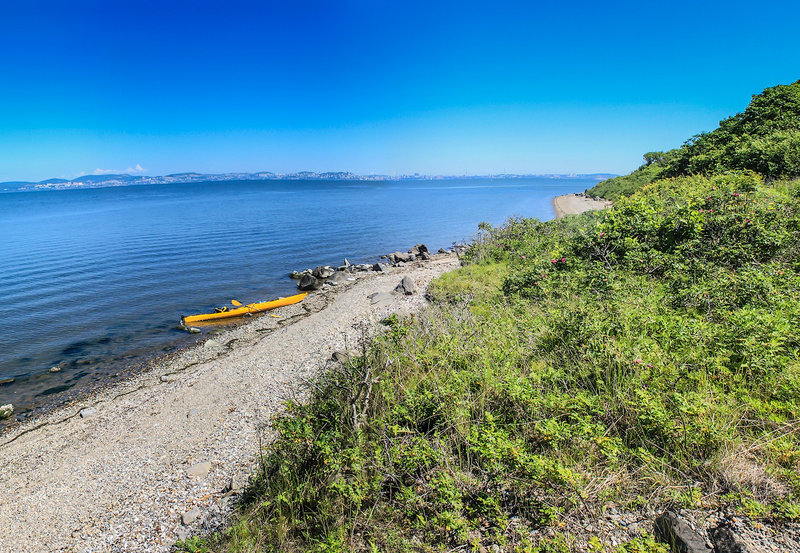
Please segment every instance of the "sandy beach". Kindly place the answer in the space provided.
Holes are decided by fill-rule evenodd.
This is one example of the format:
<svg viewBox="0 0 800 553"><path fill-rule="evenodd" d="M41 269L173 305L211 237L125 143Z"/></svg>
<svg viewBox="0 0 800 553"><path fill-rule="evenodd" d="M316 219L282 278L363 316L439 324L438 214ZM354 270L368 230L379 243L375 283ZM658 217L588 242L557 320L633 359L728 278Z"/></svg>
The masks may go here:
<svg viewBox="0 0 800 553"><path fill-rule="evenodd" d="M265 428L287 399L302 396L305 383L329 363L332 352L357 348L360 338L376 330L378 320L393 312L413 312L425 304L424 293L431 279L460 265L455 254L436 255L430 262L415 262L380 273L363 273L353 282L312 293L300 304L281 308L244 325L218 333L199 345L160 361L143 374L103 390L77 404L60 408L42 418L29 421L0 436L0 553L166 551L178 539L198 530L217 527L229 512L232 498L253 470L260 435L268 438ZM388 295L406 274L415 281L420 290L412 296ZM370 300L373 293L387 293Z"/></svg>
<svg viewBox="0 0 800 553"><path fill-rule="evenodd" d="M611 202L606 200L596 200L583 194L576 193L554 197L552 202L557 218L561 218L567 215L574 215L589 211L605 209L611 205Z"/></svg>

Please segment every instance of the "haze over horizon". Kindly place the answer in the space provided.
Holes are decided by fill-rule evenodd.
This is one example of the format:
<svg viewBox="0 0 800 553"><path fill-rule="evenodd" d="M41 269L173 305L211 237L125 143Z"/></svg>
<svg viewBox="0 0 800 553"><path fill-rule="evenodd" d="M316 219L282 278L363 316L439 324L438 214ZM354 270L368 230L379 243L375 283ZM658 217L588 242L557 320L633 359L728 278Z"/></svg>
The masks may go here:
<svg viewBox="0 0 800 553"><path fill-rule="evenodd" d="M0 181L72 178L86 174L163 175L188 171L204 173L248 172L347 171L360 174L625 173L640 165L642 152L678 147L687 136L714 129L720 120L745 108L751 96L770 86L797 81L800 44L793 39L800 6L781 3L710 2L650 5L624 1L605 6L583 1L560 6L518 2L448 2L381 5L361 1L233 2L222 8L208 2L143 2L121 5L86 0L74 2L36 1L5 6L0 21L0 45L7 54L0 63L5 86L0 89Z"/></svg>

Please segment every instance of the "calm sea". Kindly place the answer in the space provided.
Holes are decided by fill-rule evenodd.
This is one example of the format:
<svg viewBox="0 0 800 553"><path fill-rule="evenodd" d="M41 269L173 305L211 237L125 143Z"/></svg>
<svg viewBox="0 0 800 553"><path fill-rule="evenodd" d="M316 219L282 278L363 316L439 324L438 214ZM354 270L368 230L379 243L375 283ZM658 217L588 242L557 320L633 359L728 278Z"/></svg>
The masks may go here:
<svg viewBox="0 0 800 553"><path fill-rule="evenodd" d="M324 264L339 265L345 257L356 263L376 260L379 255L424 242L433 251L470 238L482 220L498 225L512 215L552 219L551 197L566 193L579 192L596 184L592 180L532 178L510 180L464 180L385 182L280 181L215 182L0 194L0 314L0 378L14 378L14 383L0 385L0 404L13 403L19 414L64 399L71 393L107 379L160 353L185 345L193 337L174 329L183 314L203 312L236 299L247 302L295 293L295 283L286 276L292 270ZM47 371L55 365L62 369L57 374Z"/></svg>

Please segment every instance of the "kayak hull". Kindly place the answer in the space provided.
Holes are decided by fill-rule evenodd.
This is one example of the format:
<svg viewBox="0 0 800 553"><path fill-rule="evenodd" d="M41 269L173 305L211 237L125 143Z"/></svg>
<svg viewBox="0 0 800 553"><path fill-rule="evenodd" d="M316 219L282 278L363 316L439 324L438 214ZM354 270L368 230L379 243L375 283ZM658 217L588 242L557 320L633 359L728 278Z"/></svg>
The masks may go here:
<svg viewBox="0 0 800 553"><path fill-rule="evenodd" d="M267 302L254 303L222 312L193 315L181 317L183 324L212 320L222 319L235 317L267 311L273 309L298 303L306 297L308 293L303 293Z"/></svg>

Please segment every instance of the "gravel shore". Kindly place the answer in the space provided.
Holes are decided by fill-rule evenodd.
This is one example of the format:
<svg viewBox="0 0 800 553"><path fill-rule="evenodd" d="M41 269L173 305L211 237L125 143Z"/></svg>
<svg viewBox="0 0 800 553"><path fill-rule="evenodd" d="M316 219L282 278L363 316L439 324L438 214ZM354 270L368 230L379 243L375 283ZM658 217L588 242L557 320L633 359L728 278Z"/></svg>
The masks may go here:
<svg viewBox="0 0 800 553"><path fill-rule="evenodd" d="M561 218L567 215L579 214L588 211L604 209L610 206L612 202L605 200L597 200L582 194L568 194L555 197L552 202L557 218Z"/></svg>
<svg viewBox="0 0 800 553"><path fill-rule="evenodd" d="M376 322L392 312L413 312L425 304L424 293L431 279L460 265L454 254L445 254L380 273L361 273L355 281L312 293L301 304L280 308L247 324L220 333L194 347L157 362L147 372L94 394L79 404L58 409L41 418L28 421L0 437L0 552L162 552L187 533L219 525L229 512L234 491L246 481L253 468L259 440L285 400L302 396L304 383L324 368L333 352L357 348L361 338L376 328ZM411 296L383 294L371 301L370 294L391 292L404 276L412 277L420 292Z"/></svg>

